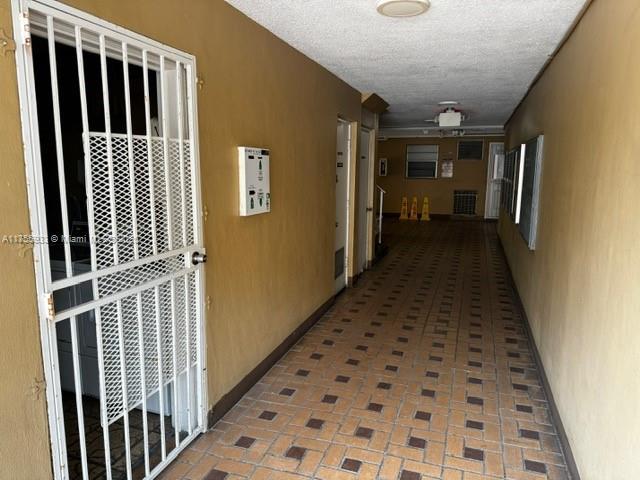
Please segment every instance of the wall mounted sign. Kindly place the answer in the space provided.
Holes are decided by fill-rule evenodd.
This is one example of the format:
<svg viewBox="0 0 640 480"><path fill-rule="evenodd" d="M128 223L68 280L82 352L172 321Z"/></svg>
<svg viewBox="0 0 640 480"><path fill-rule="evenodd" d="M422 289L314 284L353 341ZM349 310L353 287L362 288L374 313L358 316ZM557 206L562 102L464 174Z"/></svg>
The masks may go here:
<svg viewBox="0 0 640 480"><path fill-rule="evenodd" d="M380 158L379 161L379 176L387 176L387 168L388 162L387 158Z"/></svg>
<svg viewBox="0 0 640 480"><path fill-rule="evenodd" d="M448 159L450 160L443 160L441 168L441 178L453 178L453 160Z"/></svg>

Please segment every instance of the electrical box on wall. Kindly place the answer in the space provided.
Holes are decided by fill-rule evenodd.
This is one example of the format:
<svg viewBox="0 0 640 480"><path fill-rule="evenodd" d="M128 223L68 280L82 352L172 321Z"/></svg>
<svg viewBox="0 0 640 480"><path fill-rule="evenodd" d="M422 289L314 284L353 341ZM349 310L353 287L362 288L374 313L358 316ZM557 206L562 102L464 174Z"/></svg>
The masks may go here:
<svg viewBox="0 0 640 480"><path fill-rule="evenodd" d="M239 157L239 172L240 216L248 216L270 212L270 206L271 202L270 193L270 178L269 174L270 156L269 150L260 148L244 147L238 147Z"/></svg>

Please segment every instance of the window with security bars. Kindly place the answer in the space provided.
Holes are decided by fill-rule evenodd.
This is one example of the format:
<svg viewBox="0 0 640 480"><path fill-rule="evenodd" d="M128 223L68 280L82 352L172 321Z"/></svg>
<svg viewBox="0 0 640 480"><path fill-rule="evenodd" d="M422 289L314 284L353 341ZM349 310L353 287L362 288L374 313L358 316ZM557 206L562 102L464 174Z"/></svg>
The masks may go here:
<svg viewBox="0 0 640 480"><path fill-rule="evenodd" d="M458 144L458 160L482 160L483 156L483 152L484 140L460 140Z"/></svg>
<svg viewBox="0 0 640 480"><path fill-rule="evenodd" d="M454 190L454 206L453 213L457 215L476 215L476 207L478 192L471 190Z"/></svg>
<svg viewBox="0 0 640 480"><path fill-rule="evenodd" d="M438 145L407 145L406 172L406 178L424 179L437 178L438 152Z"/></svg>
<svg viewBox="0 0 640 480"><path fill-rule="evenodd" d="M508 152L505 157L502 182L501 195L501 207L511 216L515 213L515 195L516 175L519 152L520 151L516 148Z"/></svg>

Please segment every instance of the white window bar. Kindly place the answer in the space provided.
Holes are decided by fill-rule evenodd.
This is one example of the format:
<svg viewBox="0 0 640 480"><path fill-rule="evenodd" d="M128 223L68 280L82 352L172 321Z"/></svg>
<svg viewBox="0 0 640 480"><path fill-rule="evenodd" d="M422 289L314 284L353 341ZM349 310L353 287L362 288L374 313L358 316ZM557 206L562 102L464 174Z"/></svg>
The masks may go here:
<svg viewBox="0 0 640 480"><path fill-rule="evenodd" d="M104 35L100 35L100 57L102 84L104 117L105 125L106 144L108 164L110 195L112 238L114 253L114 264L119 264L118 251L118 244L120 240L118 237L117 222L117 214L115 196L115 188L113 162L109 97L108 76L105 48L106 39ZM120 353L121 379L124 413L123 422L124 426L126 466L127 476L128 480L132 479L129 419L129 409L127 391L126 358L125 358L123 329L122 306L121 300L118 300L116 304L117 311L118 331L118 338ZM109 428L108 425L103 425L103 428Z"/></svg>
<svg viewBox="0 0 640 480"><path fill-rule="evenodd" d="M70 278L73 274L70 245L68 212L66 188L65 167L62 139L60 113L56 54L55 39L55 34L53 22L53 17L47 15L47 33L50 73L53 113L58 179L62 226L64 255L65 261L66 276Z"/></svg>
<svg viewBox="0 0 640 480"><path fill-rule="evenodd" d="M51 290L54 291L70 287L89 281L99 279L106 276L158 261L179 255L189 253L192 249L189 247L186 247L146 257L112 266L77 275L70 279L64 279L56 281L51 284Z"/></svg>
<svg viewBox="0 0 640 480"><path fill-rule="evenodd" d="M204 241L201 226L201 216L202 209L200 189L200 173L197 158L196 140L197 136L197 104L195 96L195 86L196 80L192 64L186 65L187 75L186 85L188 125L190 148L191 175L192 195L192 209L194 236L194 244L202 245ZM204 387L206 380L202 367L203 358L206 347L204 332L203 312L202 303L203 299L201 293L204 286L204 278L201 274L202 267L196 269L195 276L195 285L201 288L196 287L195 295L196 307L196 318L201 320L197 325L196 336L196 344L197 348L196 355L198 423L199 428L206 427L206 418L205 407L203 403L204 395Z"/></svg>
<svg viewBox="0 0 640 480"><path fill-rule="evenodd" d="M127 43L123 42L122 47L123 78L124 82L125 109L126 115L126 127L129 165L130 197L131 204L132 226L133 239L134 259L139 259L137 216L135 180L135 172L133 146L133 138L131 114L130 93L129 71L128 48Z"/></svg>
<svg viewBox="0 0 640 480"><path fill-rule="evenodd" d="M97 269L96 245L93 203L92 172L89 142L89 129L83 53L82 36L81 26L75 26L76 54L78 69L84 149L85 186L87 197L87 210L90 244L91 269L94 273ZM110 446L106 402L106 395L102 336L101 315L100 308L96 307L94 311L96 330L96 339L99 373L99 385L100 401L101 423L103 427L103 434L106 480L112 480ZM98 290L97 279L92 280L93 299L98 299Z"/></svg>
<svg viewBox="0 0 640 480"><path fill-rule="evenodd" d="M134 256L135 260L139 260L139 253L137 219L136 196L135 170L133 148L133 138L131 114L130 91L129 70L128 43L122 42L123 73L126 117L127 140L129 163L130 187ZM145 355L144 348L143 325L142 295L139 291L136 295L138 328L138 349L139 349L142 401L144 458L145 472L147 477L150 471L149 458L149 450L146 385L145 370Z"/></svg>
<svg viewBox="0 0 640 480"><path fill-rule="evenodd" d="M189 274L188 274L183 277L184 284L185 306L185 321L186 327L185 331L186 339L186 375L187 393L186 397L187 401L186 411L188 430L189 435L193 434L192 413L191 415L192 402L191 379L191 330L190 326L191 320L191 311L189 303L191 297L190 293Z"/></svg>
<svg viewBox="0 0 640 480"><path fill-rule="evenodd" d="M163 356L162 347L162 332L160 320L161 314L161 307L159 286L155 286L155 291L156 333L156 343L158 367L158 387L161 433L161 446L162 462L167 458L166 447L166 433L164 409L164 392L165 386L162 357Z"/></svg>
<svg viewBox="0 0 640 480"><path fill-rule="evenodd" d="M147 400L146 375L146 371L144 343L142 294L138 293L136 297L137 301L138 338L138 345L141 373L141 389L143 424L144 459L145 469L145 475L149 476L150 471L149 450Z"/></svg>
<svg viewBox="0 0 640 480"><path fill-rule="evenodd" d="M122 307L122 301L118 299L117 304L118 336L120 355L120 361L121 379L123 402L123 407L124 413L123 417L125 444L126 471L128 480L132 480L132 471L131 466L132 462L131 455L130 427L129 422L129 414L128 391L127 383L126 362L124 339L124 333Z"/></svg>
<svg viewBox="0 0 640 480"><path fill-rule="evenodd" d="M199 177L200 179L199 165L197 161L195 144L197 124L196 110L196 101L193 87L195 82L195 78L193 78L193 70L191 65L186 65L187 77L186 83L188 132L190 148L189 148L191 167L191 185L193 194L192 209L192 214L194 221L194 243L201 245L204 243L200 225L200 219L199 215L202 211L201 204L200 186Z"/></svg>
<svg viewBox="0 0 640 480"><path fill-rule="evenodd" d="M155 193L153 169L152 139L150 109L150 97L148 75L149 75L148 60L148 51L144 49L142 53L143 63L143 78L144 92L145 118L147 145L148 170L150 190L149 188L150 196L151 224L153 254L158 255L155 206Z"/></svg>
<svg viewBox="0 0 640 480"><path fill-rule="evenodd" d="M168 107L166 77L166 60L164 55L160 55L160 62L161 109L164 162L165 185L168 219L167 223L168 245L169 250L173 249L173 223L171 217L173 213L171 193L170 174L168 118ZM179 447L180 442L178 413L179 409L177 374L177 361L176 302L175 283L172 279L170 286L171 286L172 341L173 386L172 392L173 394L173 403L174 431L176 443L176 447Z"/></svg>
<svg viewBox="0 0 640 480"><path fill-rule="evenodd" d="M53 376L53 386L55 394L55 412L57 428L56 430L58 443L60 449L60 453L62 461L60 466L64 476L68 475L68 466L66 460L67 456L64 418L64 414L61 393L59 356L57 354L57 338L56 325L51 323L49 325L49 351L56 353L55 355L51 355L51 365Z"/></svg>
<svg viewBox="0 0 640 480"><path fill-rule="evenodd" d="M105 48L105 37L102 33L99 38L100 48L100 57L101 73L105 130L107 157L110 196L111 218L111 223L114 265L119 264L118 253L118 235L116 215L115 185L114 178L112 146L111 123L109 103L108 75ZM100 241L106 241L106 239L100 239Z"/></svg>
<svg viewBox="0 0 640 480"><path fill-rule="evenodd" d="M74 377L74 385L76 401L77 419L77 425L79 436L82 472L83 480L89 480L89 475L87 461L87 457L85 431L84 421L83 400L82 376L79 359L78 339L77 318L76 316L69 318L71 333L72 353Z"/></svg>
<svg viewBox="0 0 640 480"><path fill-rule="evenodd" d="M183 102L184 98L183 77L183 67L180 62L176 62L176 92L179 148L180 167L182 219L182 242L185 247L188 243L187 236L187 221L193 221L193 215L188 219L187 214L186 195L186 182L185 173L186 165L184 151L184 121ZM185 324L186 346L186 408L185 408L187 419L188 434L192 434L191 405L191 377L190 354L190 343L191 339L190 332L190 317L189 298L190 300L188 274L183 277L184 285L184 291L185 313L184 318ZM191 258L185 254L185 259L186 267L191 262Z"/></svg>
<svg viewBox="0 0 640 480"><path fill-rule="evenodd" d="M177 343L178 339L177 332L177 320L176 289L175 280L172 279L170 284L171 288L171 308L172 322L171 326L172 336L172 353L173 377L172 381L173 385L173 412L174 434L177 448L180 444L180 407L178 387L178 376Z"/></svg>
<svg viewBox="0 0 640 480"><path fill-rule="evenodd" d="M155 203L154 166L153 162L150 108L149 67L148 51L144 49L142 53L143 65L143 77L145 108L145 120L147 140L147 154L150 191L151 228L152 238L152 246L154 255L158 255ZM154 291L155 302L156 340L158 371L158 392L160 416L161 442L161 451L162 461L166 460L166 434L164 408L164 384L161 341L161 310L159 286L156 285Z"/></svg>
<svg viewBox="0 0 640 480"><path fill-rule="evenodd" d="M170 273L143 284L123 290L101 298L100 299L77 307L71 308L55 314L53 320L56 323L67 319L73 316L78 316L95 308L98 308L109 303L113 303L128 296L134 295L147 289L155 287L174 278L184 275L193 270L193 268L187 268Z"/></svg>
<svg viewBox="0 0 640 480"><path fill-rule="evenodd" d="M182 213L182 241L183 245L187 246L187 219L186 196L185 165L184 146L184 130L183 125L184 120L183 109L183 98L184 100L182 81L183 77L182 74L183 68L181 62L176 62L176 91L177 113L177 120L178 142L179 149L181 193L182 203L181 201ZM185 258L186 262L190 262L190 258Z"/></svg>
<svg viewBox="0 0 640 480"><path fill-rule="evenodd" d="M25 151L30 150L33 161L29 167L33 168L33 184L37 187L33 188L35 204L37 231L45 239L49 238L46 213L46 204L44 188L37 188L44 184L43 180L39 128L35 92L35 77L33 61L33 55L31 45L24 45L21 49L24 55L24 79L27 86L29 101L33 105L28 110L28 133L28 139L25 143ZM48 293L51 282L51 268L49 242L38 242L33 247L37 249L42 270L43 290ZM17 16L14 22L14 31L24 28ZM18 15L27 15L31 23L32 9L25 12L21 11ZM49 412L49 419L52 420L52 416Z"/></svg>

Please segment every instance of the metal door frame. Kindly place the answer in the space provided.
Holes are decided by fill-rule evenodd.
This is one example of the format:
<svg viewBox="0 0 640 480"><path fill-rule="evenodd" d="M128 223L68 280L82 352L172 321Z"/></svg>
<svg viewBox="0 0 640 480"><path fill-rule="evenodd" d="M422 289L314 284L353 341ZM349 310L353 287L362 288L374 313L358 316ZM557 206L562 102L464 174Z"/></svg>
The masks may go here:
<svg viewBox="0 0 640 480"><path fill-rule="evenodd" d="M54 478L59 479L67 478L66 462L66 442L64 438L64 418L56 412L60 409L58 359L53 355L57 352L56 341L56 324L53 319L52 300L49 291L52 283L47 242L38 239L47 239L47 227L39 138L37 119L37 109L31 52L28 9L31 8L81 29L107 36L142 50L152 50L154 54L169 56L177 60L189 70L185 87L191 100L187 104L191 109L191 136L194 161L193 205L196 210L194 220L194 244L204 246L199 153L196 60L194 56L165 45L82 11L53 0L12 0L13 31L16 42L15 54L17 74L30 222L33 239L33 250L39 322L49 430ZM198 425L194 428L192 434L171 451L147 478L154 478L199 434L206 430L207 414L207 399L205 309L205 277L201 267L196 274L196 286L200 300L196 306L200 324L198 331L199 363L197 372L196 389L198 396L196 400ZM117 267L101 271L102 276L107 271L119 271Z"/></svg>
<svg viewBox="0 0 640 480"><path fill-rule="evenodd" d="M374 179L375 175L375 145L376 143L375 128L370 128L365 126L361 126L361 135L365 136L367 145L368 154L363 160L361 151L360 156L360 161L367 161L367 176L365 181L367 188L364 210L365 214L365 218L359 220L365 222L365 239L358 238L358 255L360 257L360 248L364 246L364 266L360 265L358 260L357 270L356 274L360 274L363 271L369 268L373 258L373 240L374 234L373 230L374 224L374 197L375 183ZM360 222L358 222L358 237L360 232ZM359 200L361 198L359 194L358 199L358 207L360 208ZM361 185L359 180L359 187Z"/></svg>
<svg viewBox="0 0 640 480"><path fill-rule="evenodd" d="M349 282L350 262L350 242L352 238L350 231L352 225L351 216L351 208L352 202L351 198L352 164L352 156L355 152L353 146L353 135L354 127L353 123L339 116L337 120L337 125L341 124L346 127L346 141L347 149L346 156L347 168L345 181L346 201L344 205L345 211L345 244L344 248L345 252L344 257L344 287L346 288ZM336 207L337 205L337 190L336 192ZM334 251L335 253L335 244Z"/></svg>

